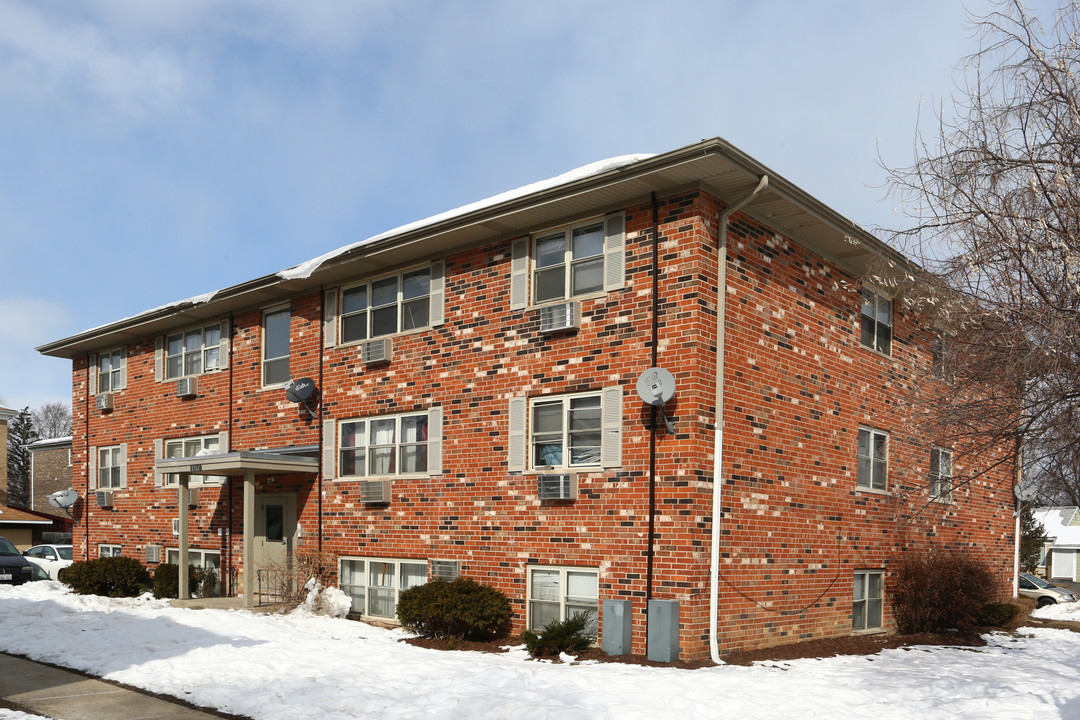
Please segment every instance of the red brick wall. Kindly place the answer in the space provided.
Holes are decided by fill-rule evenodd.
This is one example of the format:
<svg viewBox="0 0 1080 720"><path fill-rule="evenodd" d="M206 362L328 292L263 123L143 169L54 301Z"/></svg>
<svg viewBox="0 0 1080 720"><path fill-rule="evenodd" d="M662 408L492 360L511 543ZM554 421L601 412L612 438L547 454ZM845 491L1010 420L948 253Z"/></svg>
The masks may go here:
<svg viewBox="0 0 1080 720"><path fill-rule="evenodd" d="M509 310L510 237L446 258L446 321L435 329L394 337L394 362L377 368L360 363L357 346L322 350L321 295L312 294L292 299L291 376L317 378L325 418L344 419L442 406L444 421L443 475L421 480L394 480L391 504L363 505L355 483L299 477L259 478L259 491L297 491L304 550L317 546L321 499L322 549L341 555L460 560L462 573L494 585L511 596L517 631L524 625L527 565L585 566L599 569L600 597L632 600L635 652L644 652L649 478L649 410L635 395L634 382L651 361L651 206L627 207L627 287L584 300L582 330L572 335L541 335L536 309ZM720 616L721 651L851 632L852 571L868 567L893 572L903 550L932 546L976 550L992 560L1005 588L1013 536L1006 474L957 492L954 505L925 503L929 441L905 437L899 399L913 380L913 366L929 362L929 334L896 303L893 356L887 358L858 346L859 279L790 241L735 215L729 234L725 429ZM682 657L707 657L709 534L711 529L716 255L719 203L693 191L659 200L661 266L658 365L674 372L680 390L667 409L677 433L657 435L654 598L680 600ZM200 376L197 399L178 400L173 382L154 382L154 337L128 347L128 384L109 415L87 406L85 359L74 362L75 481L86 496L86 447L128 442L128 487L117 493L112 511L80 503L83 523L75 532L79 554L113 542L140 559L147 544L175 546L170 521L177 514L175 490L155 487L153 468L154 440L229 431L231 450L320 444L320 424L285 399L283 391L260 389L261 307L232 317L233 347L229 370ZM507 409L509 397L599 390L616 384L624 388L622 468L580 475L575 502L540 503L534 475L507 472ZM234 480L232 490L201 490L192 521L192 547L222 548L238 567L242 554L241 486ZM889 493L856 492L856 441L860 423L891 432ZM972 460L957 452L957 469Z"/></svg>

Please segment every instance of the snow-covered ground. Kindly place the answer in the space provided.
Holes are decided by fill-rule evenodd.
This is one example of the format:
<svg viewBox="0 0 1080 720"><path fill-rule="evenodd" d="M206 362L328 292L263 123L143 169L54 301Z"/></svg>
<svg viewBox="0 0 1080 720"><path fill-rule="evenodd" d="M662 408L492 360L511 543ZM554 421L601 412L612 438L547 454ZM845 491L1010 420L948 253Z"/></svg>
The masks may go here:
<svg viewBox="0 0 1080 720"><path fill-rule="evenodd" d="M0 587L0 649L257 719L434 718L619 718L709 718L768 719L864 717L885 718L1080 719L1080 633L1033 627L1018 638L994 634L985 648L919 647L886 651L878 655L766 663L751 667L724 666L693 671L603 663L559 664L530 660L523 647L503 655L425 650L400 642L405 633L298 611L288 615L258 615L243 611L183 610L153 599L110 599L69 594L58 582L35 582L17 588ZM1040 616L1080 620L1080 603L1037 611Z"/></svg>

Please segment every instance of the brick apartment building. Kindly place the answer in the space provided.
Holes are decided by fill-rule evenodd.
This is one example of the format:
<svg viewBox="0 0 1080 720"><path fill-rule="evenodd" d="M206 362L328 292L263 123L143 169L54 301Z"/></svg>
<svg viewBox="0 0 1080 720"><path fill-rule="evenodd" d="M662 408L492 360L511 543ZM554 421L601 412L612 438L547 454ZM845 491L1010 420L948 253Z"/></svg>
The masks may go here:
<svg viewBox="0 0 1080 720"><path fill-rule="evenodd" d="M17 411L2 407L0 407L0 505L6 505L8 493L8 423L18 415Z"/></svg>
<svg viewBox="0 0 1080 720"><path fill-rule="evenodd" d="M29 510L68 519L67 511L53 506L48 502L48 496L56 492L72 488L72 437L63 437L37 440L27 446L30 453L30 499Z"/></svg>
<svg viewBox="0 0 1080 720"><path fill-rule="evenodd" d="M392 619L398 592L435 576L465 575L499 588L511 598L516 631L614 600L628 601L633 653L645 651L648 600L677 601L678 649L685 659L803 639L892 629L888 584L903 554L930 546L978 555L989 562L1007 592L1013 539L1011 480L1006 470L952 487L951 476L970 475L994 461L905 432L902 397L930 369L934 328L888 290L865 281L873 267L906 261L872 236L728 143L716 138L660 155L615 159L371 238L287 270L129 318L38 348L73 361L73 483L85 500L74 506L76 557L119 554L149 561L182 557L221 569L223 592L254 598L258 574L296 553L327 553L357 613L372 619ZM638 395L639 377L654 366L672 373L662 414Z"/></svg>

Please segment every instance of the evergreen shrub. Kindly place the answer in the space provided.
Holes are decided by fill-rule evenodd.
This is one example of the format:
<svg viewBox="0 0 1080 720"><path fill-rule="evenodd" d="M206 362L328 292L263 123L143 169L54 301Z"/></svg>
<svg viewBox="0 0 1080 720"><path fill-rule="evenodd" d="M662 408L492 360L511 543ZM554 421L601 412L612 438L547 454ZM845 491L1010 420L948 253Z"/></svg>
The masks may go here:
<svg viewBox="0 0 1080 720"><path fill-rule="evenodd" d="M593 638L586 633L592 612L577 612L566 621L552 620L538 633L527 629L523 634L523 639L528 650L533 657L554 656L563 653L578 653L588 648Z"/></svg>
<svg viewBox="0 0 1080 720"><path fill-rule="evenodd" d="M76 594L91 594L112 597L134 597L150 588L150 577L146 568L137 559L126 557L107 557L78 562L61 570L58 577L60 581L70 586Z"/></svg>
<svg viewBox="0 0 1080 720"><path fill-rule="evenodd" d="M437 578L423 585L412 587L400 593L397 608L397 617L405 628L430 637L460 640L486 640L497 636L505 630L510 618L510 603L505 594L492 587L480 583L469 578L459 578L449 581Z"/></svg>

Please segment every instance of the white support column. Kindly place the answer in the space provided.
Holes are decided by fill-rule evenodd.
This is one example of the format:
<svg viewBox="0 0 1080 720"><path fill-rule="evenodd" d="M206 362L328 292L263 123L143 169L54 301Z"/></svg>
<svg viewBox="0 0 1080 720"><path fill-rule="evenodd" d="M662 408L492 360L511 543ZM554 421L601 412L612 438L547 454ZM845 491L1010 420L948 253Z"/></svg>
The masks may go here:
<svg viewBox="0 0 1080 720"><path fill-rule="evenodd" d="M243 507L243 582L244 608L251 608L255 606L255 575L256 571L254 562L255 490L254 471L245 469L244 482Z"/></svg>
<svg viewBox="0 0 1080 720"><path fill-rule="evenodd" d="M178 476L179 480L178 499L179 533L179 548L178 573L179 589L178 596L180 600L188 599L190 595L188 568L189 562L188 556L189 534L188 520L189 506L189 484L190 474L181 472Z"/></svg>

